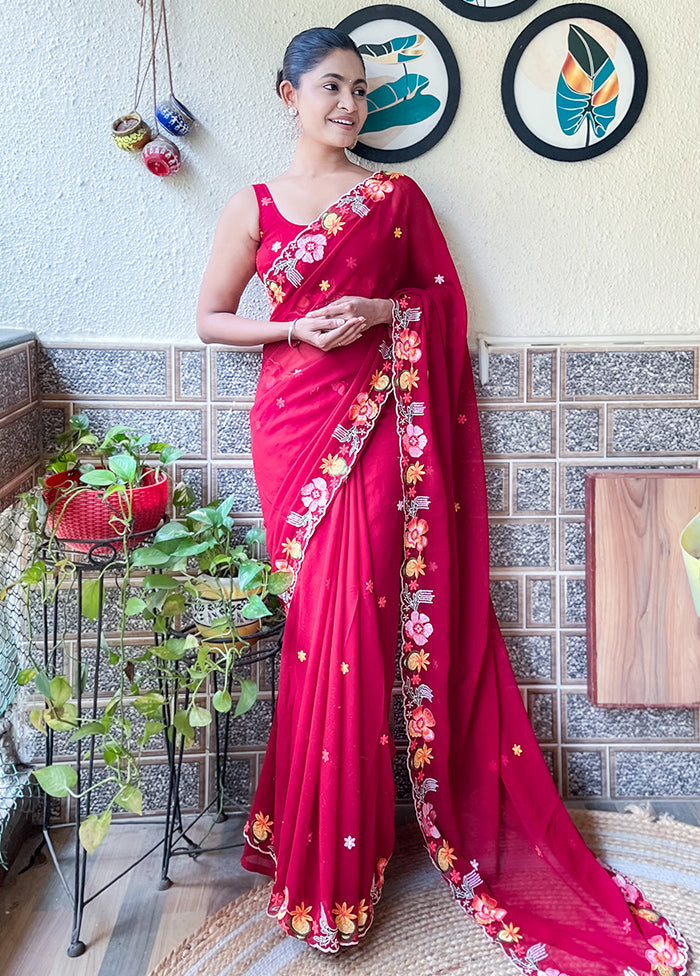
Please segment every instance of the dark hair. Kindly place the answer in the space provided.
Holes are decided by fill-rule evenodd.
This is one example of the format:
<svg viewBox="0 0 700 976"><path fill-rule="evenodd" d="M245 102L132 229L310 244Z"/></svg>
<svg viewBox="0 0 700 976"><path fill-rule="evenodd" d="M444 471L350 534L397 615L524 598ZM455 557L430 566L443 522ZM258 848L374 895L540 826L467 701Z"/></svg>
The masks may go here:
<svg viewBox="0 0 700 976"><path fill-rule="evenodd" d="M281 82L288 79L294 88L298 87L301 76L314 68L333 50L350 50L354 52L362 64L362 58L356 45L349 35L333 28L316 27L302 31L291 40L285 52L282 69L278 71L276 87L279 96Z"/></svg>

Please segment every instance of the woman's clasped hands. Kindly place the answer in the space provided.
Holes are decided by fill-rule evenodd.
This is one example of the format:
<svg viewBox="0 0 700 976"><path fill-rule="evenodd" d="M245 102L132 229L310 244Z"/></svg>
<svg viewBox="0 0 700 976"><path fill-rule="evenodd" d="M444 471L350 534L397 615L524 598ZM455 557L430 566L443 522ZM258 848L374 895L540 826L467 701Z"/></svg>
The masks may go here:
<svg viewBox="0 0 700 976"><path fill-rule="evenodd" d="M291 339L303 341L325 351L352 344L368 329L376 325L390 322L392 314L392 301L383 299L374 299L357 296L346 296L335 300L328 305L314 310L296 320L291 335Z"/></svg>

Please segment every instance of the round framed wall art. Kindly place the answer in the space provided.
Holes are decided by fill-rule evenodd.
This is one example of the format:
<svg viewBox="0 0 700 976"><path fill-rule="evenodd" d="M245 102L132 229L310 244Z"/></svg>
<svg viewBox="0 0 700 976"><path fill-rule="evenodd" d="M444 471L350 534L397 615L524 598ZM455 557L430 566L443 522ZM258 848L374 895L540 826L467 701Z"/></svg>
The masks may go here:
<svg viewBox="0 0 700 976"><path fill-rule="evenodd" d="M618 144L633 127L643 107L647 88L647 64L642 46L632 28L618 16L605 8L586 3L573 3L554 8L537 18L522 31L509 52L502 75L502 102L510 125L524 144L539 154L555 160L578 161L598 156Z"/></svg>
<svg viewBox="0 0 700 976"><path fill-rule="evenodd" d="M437 144L453 121L460 95L460 76L454 52L441 31L423 15L400 5L378 4L361 9L342 20L336 27L349 34L357 45L364 60L368 82L368 117L353 151L362 158L382 163L400 162L420 156Z"/></svg>
<svg viewBox="0 0 700 976"><path fill-rule="evenodd" d="M485 21L492 21L503 20L515 16L534 4L537 0L440 0L443 4L456 13L470 19Z"/></svg>

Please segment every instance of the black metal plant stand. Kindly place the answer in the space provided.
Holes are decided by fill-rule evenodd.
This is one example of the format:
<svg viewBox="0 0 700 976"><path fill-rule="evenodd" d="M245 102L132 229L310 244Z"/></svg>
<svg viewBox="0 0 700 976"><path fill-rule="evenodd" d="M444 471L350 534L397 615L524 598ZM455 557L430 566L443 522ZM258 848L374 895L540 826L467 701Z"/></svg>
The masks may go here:
<svg viewBox="0 0 700 976"><path fill-rule="evenodd" d="M121 818L113 824L163 823L164 830L160 840L92 894L86 897L87 853L80 843L79 834L81 823L91 812L95 762L95 737L90 736L78 741L75 762L77 777L75 792L86 795L75 803L75 819L71 823L60 825L51 824L50 798L43 794L42 839L28 866L34 862L41 849L46 845L64 890L73 906L71 938L66 952L71 958L81 955L87 947L80 937L85 907L162 846L161 872L157 887L162 891L172 884L167 874L172 856L180 854L196 857L206 851L217 851L241 845L231 844L215 847L204 847L190 838L186 832L216 804L216 822L226 819L224 812L224 779L230 743L231 712L223 716L214 711L216 784L213 799L185 828L180 801L180 788L184 742L165 734L168 780L165 819ZM97 540L81 559L70 559L76 573L77 595L75 650L77 675L76 702L78 719L97 720L100 672L100 653L103 643L105 591L103 578L107 572L118 579L125 566L119 557L117 545L121 540ZM98 611L96 621L93 689L90 695L84 695L84 642L82 606L83 582L87 574L99 573ZM275 662L281 648L283 623L251 635L245 640L255 644L276 636L277 640L271 648L259 651L255 646L237 658L236 664L243 666L269 660L272 715L276 704ZM60 593L57 586L51 604L43 603L43 664L49 679L57 673L59 642L59 615ZM180 687L180 668L175 666L171 678L161 677L161 690L164 696L163 721L167 729L171 723L174 706L182 693L186 708L190 692ZM74 829L74 863L71 877L66 877L58 858L52 838L54 830ZM55 732L49 727L46 739L46 766L53 763ZM218 685L217 673L213 671L214 692ZM152 531L141 535L152 537ZM224 721L223 736L219 735Z"/></svg>

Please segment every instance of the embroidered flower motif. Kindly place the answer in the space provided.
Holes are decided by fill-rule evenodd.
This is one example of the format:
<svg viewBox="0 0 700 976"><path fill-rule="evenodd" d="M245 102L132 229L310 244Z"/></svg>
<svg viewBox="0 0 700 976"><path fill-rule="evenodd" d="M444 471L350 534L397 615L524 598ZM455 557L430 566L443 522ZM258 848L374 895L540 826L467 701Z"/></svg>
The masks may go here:
<svg viewBox="0 0 700 976"><path fill-rule="evenodd" d="M342 456L329 454L328 457L322 459L320 467L323 473L332 476L342 476L347 472L348 468L347 462Z"/></svg>
<svg viewBox="0 0 700 976"><path fill-rule="evenodd" d="M430 803L423 803L420 811L419 818L421 829L424 835L436 838L440 838L440 833L435 826L436 814L434 806ZM433 852L437 849L435 845Z"/></svg>
<svg viewBox="0 0 700 976"><path fill-rule="evenodd" d="M286 296L285 292L283 291L282 287L275 282L271 282L269 285L270 292L275 303L278 304L282 302Z"/></svg>
<svg viewBox="0 0 700 976"><path fill-rule="evenodd" d="M393 192L393 187L388 180L378 179L370 179L365 182L364 187L367 196L372 200L376 202L381 201L385 199L386 194Z"/></svg>
<svg viewBox="0 0 700 976"><path fill-rule="evenodd" d="M367 592L373 592L374 588L374 583L372 579L368 579L365 584L365 588Z"/></svg>
<svg viewBox="0 0 700 976"><path fill-rule="evenodd" d="M395 343L395 354L397 359L404 360L414 363L421 359L422 353L420 349L420 337L416 331L409 329L404 329L399 335Z"/></svg>
<svg viewBox="0 0 700 976"><path fill-rule="evenodd" d="M411 652L408 656L406 663L407 668L412 671L416 671L420 672L427 669L430 661L430 654L422 648L421 650Z"/></svg>
<svg viewBox="0 0 700 976"><path fill-rule="evenodd" d="M414 485L420 482L423 478L425 474L425 468L420 462L416 462L408 467L405 474L405 478L408 484Z"/></svg>
<svg viewBox="0 0 700 976"><path fill-rule="evenodd" d="M344 838L344 845L349 851L355 847L356 841L355 837L349 835Z"/></svg>
<svg viewBox="0 0 700 976"><path fill-rule="evenodd" d="M307 656L305 651L303 650L299 650L297 655L299 660L303 663L305 661Z"/></svg>
<svg viewBox="0 0 700 976"><path fill-rule="evenodd" d="M416 739L421 738L426 742L434 741L435 735L433 729L436 723L435 719L429 708L417 707L412 711L408 726L408 733L410 737Z"/></svg>
<svg viewBox="0 0 700 976"><path fill-rule="evenodd" d="M400 239L402 235L402 231L401 227L395 227L394 230L394 237L398 239Z"/></svg>
<svg viewBox="0 0 700 976"><path fill-rule="evenodd" d="M453 848L449 846L446 840L443 840L442 844L437 853L436 858L438 866L443 872L449 871L456 859L456 856Z"/></svg>
<svg viewBox="0 0 700 976"><path fill-rule="evenodd" d="M310 234L300 237L297 241L297 249L294 256L295 260L299 260L305 263L311 263L322 260L327 242L327 238L323 235L319 234Z"/></svg>
<svg viewBox="0 0 700 976"><path fill-rule="evenodd" d="M320 222L325 231L334 236L335 236L342 230L345 225L338 213L334 212L327 212L322 215Z"/></svg>
<svg viewBox="0 0 700 976"><path fill-rule="evenodd" d="M311 917L312 906L306 906L303 901L301 905L297 905L291 914L290 923L291 927L294 933L301 938L305 938L310 933L312 924L312 915Z"/></svg>
<svg viewBox="0 0 700 976"><path fill-rule="evenodd" d="M424 746L417 749L413 756L413 764L416 769L421 768L425 765L430 765L433 756L431 747Z"/></svg>
<svg viewBox="0 0 700 976"><path fill-rule="evenodd" d="M425 574L426 564L421 555L408 560L405 569L405 574L410 578L417 578L420 576Z"/></svg>
<svg viewBox="0 0 700 976"><path fill-rule="evenodd" d="M382 370L376 370L370 381L372 388L380 392L388 388L390 384L390 377Z"/></svg>
<svg viewBox="0 0 700 976"><path fill-rule="evenodd" d="M387 745L389 741L388 734L384 734L380 737L380 741L379 739L381 745Z"/></svg>
<svg viewBox="0 0 700 976"><path fill-rule="evenodd" d="M502 920L507 913L505 909L499 908L496 900L487 895L477 895L472 899L471 906L474 910L474 917L478 923L485 926Z"/></svg>
<svg viewBox="0 0 700 976"><path fill-rule="evenodd" d="M519 942L523 937L520 933L520 927L516 926L512 923L506 923L498 934L498 940L506 942Z"/></svg>
<svg viewBox="0 0 700 976"><path fill-rule="evenodd" d="M627 935L631 931L632 925L630 919L626 919L623 921L622 928L623 926L623 930Z"/></svg>
<svg viewBox="0 0 700 976"><path fill-rule="evenodd" d="M419 378L419 374L413 365L407 370L405 370L400 373L398 381L399 387L403 390L410 391L418 386Z"/></svg>
<svg viewBox="0 0 700 976"><path fill-rule="evenodd" d="M357 258L351 257L346 259L346 265L350 270L354 270L357 266Z"/></svg>
<svg viewBox="0 0 700 976"><path fill-rule="evenodd" d="M351 406L349 410L349 418L355 427L360 427L370 422L376 417L379 412L379 408L377 404L374 400L370 399L370 395L366 393L362 393L357 396L355 401Z"/></svg>
<svg viewBox="0 0 700 976"><path fill-rule="evenodd" d="M366 903L364 897L358 905L357 912L357 918L358 928L361 929L365 927L369 918L370 907Z"/></svg>
<svg viewBox="0 0 700 976"><path fill-rule="evenodd" d="M416 425L408 424L403 435L402 440L403 445L410 457L415 458L422 456L425 447L427 443L427 437L424 433L422 428Z"/></svg>
<svg viewBox="0 0 700 976"><path fill-rule="evenodd" d="M261 202L263 206L267 206L272 203L272 198L268 196L266 196L261 199Z"/></svg>
<svg viewBox="0 0 700 976"><path fill-rule="evenodd" d="M302 487L301 494L303 504L308 508L309 512L315 512L320 509L324 509L327 505L329 496L327 482L322 478L318 477L313 479L310 483Z"/></svg>
<svg viewBox="0 0 700 976"><path fill-rule="evenodd" d="M405 626L406 632L416 643L420 647L426 644L434 629L430 621L429 616L414 610Z"/></svg>
<svg viewBox="0 0 700 976"><path fill-rule="evenodd" d="M330 757L327 749L324 749L322 753L322 759L324 763L328 762Z"/></svg>
<svg viewBox="0 0 700 976"><path fill-rule="evenodd" d="M512 751L513 753L516 757L520 757L521 756L523 751L522 746L518 744L514 744L512 747Z"/></svg>
<svg viewBox="0 0 700 976"><path fill-rule="evenodd" d="M276 241L271 247L271 251L277 252L281 249L282 245L282 241Z"/></svg>
<svg viewBox="0 0 700 976"><path fill-rule="evenodd" d="M330 287L330 282L326 279L325 279L320 282L319 287L321 291L326 292Z"/></svg>
<svg viewBox="0 0 700 976"><path fill-rule="evenodd" d="M272 834L273 821L269 816L260 812L255 814L254 820L252 826L252 831L254 836L258 841L263 842L267 840Z"/></svg>
<svg viewBox="0 0 700 976"><path fill-rule="evenodd" d="M292 573L294 572L293 568L287 560L275 560L275 569L282 572L287 572Z"/></svg>
<svg viewBox="0 0 700 976"><path fill-rule="evenodd" d="M386 607L386 597L384 596L380 596L377 601L379 608L383 608L382 609Z"/></svg>
<svg viewBox="0 0 700 976"><path fill-rule="evenodd" d="M462 424L466 423L466 415L462 414L460 414L457 419L459 424Z"/></svg>
<svg viewBox="0 0 700 976"><path fill-rule="evenodd" d="M353 910L354 906L348 907L346 901L341 904L336 902L333 913L338 931L342 935L347 936L352 935L355 929L354 922L358 916Z"/></svg>
<svg viewBox="0 0 700 976"><path fill-rule="evenodd" d="M444 283L445 279L441 274L437 274L434 279L435 283L440 284Z"/></svg>
<svg viewBox="0 0 700 976"><path fill-rule="evenodd" d="M634 904L641 893L638 888L626 879L623 875L615 874L612 879L615 884L620 888L625 900L629 903Z"/></svg>
<svg viewBox="0 0 700 976"><path fill-rule="evenodd" d="M646 958L651 964L652 970L657 970L660 976L673 976L672 970L680 967L684 961L676 943L669 937L660 934L654 936L647 940L653 948L645 953Z"/></svg>
<svg viewBox="0 0 700 976"><path fill-rule="evenodd" d="M408 521L405 531L405 543L407 547L417 549L420 553L427 545L428 541L426 535L428 528L428 523L423 519L415 517Z"/></svg>
<svg viewBox="0 0 700 976"><path fill-rule="evenodd" d="M341 671L344 675L348 673L349 671L349 666L346 662L342 662L340 666Z"/></svg>
<svg viewBox="0 0 700 976"><path fill-rule="evenodd" d="M298 539L287 537L282 545L282 550L285 556L295 560L301 558L302 550L301 544Z"/></svg>
<svg viewBox="0 0 700 976"><path fill-rule="evenodd" d="M285 404L285 402L284 398L279 397L276 401L276 406L280 409L284 408Z"/></svg>
<svg viewBox="0 0 700 976"><path fill-rule="evenodd" d="M455 502L454 505L454 510L455 512L459 512L461 508L461 506L459 502Z"/></svg>

